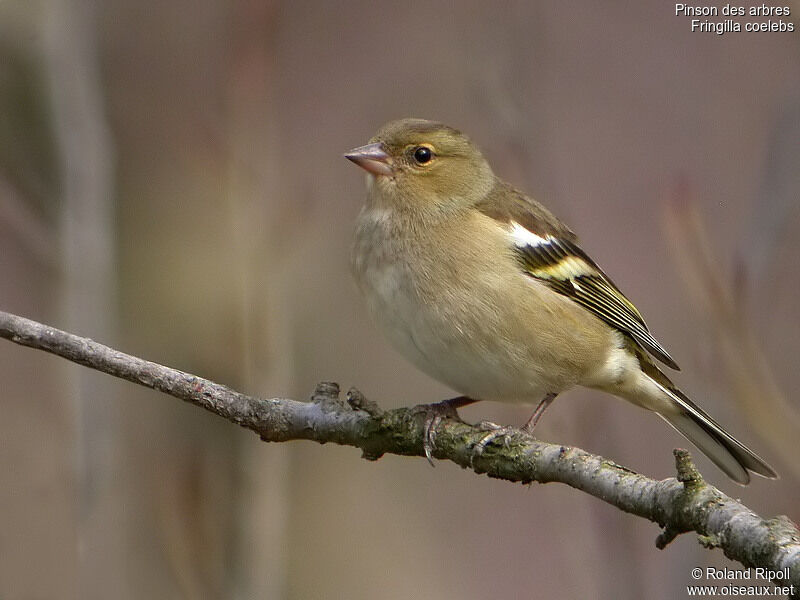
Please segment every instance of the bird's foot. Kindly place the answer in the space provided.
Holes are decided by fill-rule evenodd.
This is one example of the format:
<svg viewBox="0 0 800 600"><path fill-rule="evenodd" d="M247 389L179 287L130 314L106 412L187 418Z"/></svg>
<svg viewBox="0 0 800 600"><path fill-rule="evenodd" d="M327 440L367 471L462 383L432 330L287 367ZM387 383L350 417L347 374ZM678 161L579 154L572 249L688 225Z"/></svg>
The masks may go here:
<svg viewBox="0 0 800 600"><path fill-rule="evenodd" d="M481 429L489 432L481 438L475 445L472 452L471 461L481 456L489 444L502 437L504 446L508 446L510 442L510 436L520 434L522 430L509 426L502 426L489 421L482 421L475 426Z"/></svg>
<svg viewBox="0 0 800 600"><path fill-rule="evenodd" d="M504 437L504 445L508 447L511 435L527 435L532 437L534 429L546 410L557 397L557 393L548 393L540 402L534 412L525 424L519 429L508 426L501 426L485 420L477 425L481 428L489 432L475 444L471 457L471 463L476 458L481 456L489 444L500 437Z"/></svg>
<svg viewBox="0 0 800 600"><path fill-rule="evenodd" d="M428 462L433 466L432 454L435 449L435 444L438 427L444 419L451 418L460 421L462 421L457 411L458 408L474 403L476 400L463 396L461 396L436 403L417 405L411 410L416 413L420 413L424 414L423 449Z"/></svg>

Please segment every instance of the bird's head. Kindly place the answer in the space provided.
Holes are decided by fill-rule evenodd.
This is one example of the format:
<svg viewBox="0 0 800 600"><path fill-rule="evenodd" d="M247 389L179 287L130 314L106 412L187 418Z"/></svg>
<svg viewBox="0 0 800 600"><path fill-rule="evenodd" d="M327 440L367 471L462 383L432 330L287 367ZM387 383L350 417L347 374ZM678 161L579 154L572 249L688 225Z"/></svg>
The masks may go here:
<svg viewBox="0 0 800 600"><path fill-rule="evenodd" d="M484 197L494 183L494 176L486 160L469 138L454 128L435 122L419 119L404 119L390 122L383 126L367 145L355 148L344 155L371 174L368 180L371 202L386 203L396 208L443 210L471 206Z"/></svg>

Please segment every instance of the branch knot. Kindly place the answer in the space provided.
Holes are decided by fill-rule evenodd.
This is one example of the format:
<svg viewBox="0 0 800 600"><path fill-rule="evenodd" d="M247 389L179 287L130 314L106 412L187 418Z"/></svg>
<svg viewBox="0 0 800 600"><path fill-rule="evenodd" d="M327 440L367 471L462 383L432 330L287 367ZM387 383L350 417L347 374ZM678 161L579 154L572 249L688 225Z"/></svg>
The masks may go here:
<svg viewBox="0 0 800 600"><path fill-rule="evenodd" d="M694 464L690 454L686 449L675 448L673 452L676 462L677 480L683 484L685 489L692 489L704 484L704 479Z"/></svg>
<svg viewBox="0 0 800 600"><path fill-rule="evenodd" d="M340 388L338 384L334 382L320 382L317 385L311 397L312 403L318 404L324 412L335 412L349 409L349 405L340 398Z"/></svg>
<svg viewBox="0 0 800 600"><path fill-rule="evenodd" d="M355 410L361 410L373 417L378 419L382 418L385 413L385 411L379 407L377 403L371 400L367 399L361 391L354 387L351 387L347 393L346 398L348 404Z"/></svg>

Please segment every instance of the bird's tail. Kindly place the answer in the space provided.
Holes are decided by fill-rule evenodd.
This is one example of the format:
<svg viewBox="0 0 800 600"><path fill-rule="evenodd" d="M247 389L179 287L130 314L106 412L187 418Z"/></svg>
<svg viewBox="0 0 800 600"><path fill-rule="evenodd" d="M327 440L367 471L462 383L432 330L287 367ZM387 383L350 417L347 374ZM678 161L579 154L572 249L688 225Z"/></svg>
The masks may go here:
<svg viewBox="0 0 800 600"><path fill-rule="evenodd" d="M778 478L777 473L759 456L730 434L708 414L677 389L667 377L646 357L639 355L639 360L644 374L662 393L662 404L656 411L665 421L690 441L734 481L746 485L750 480L749 471L768 478Z"/></svg>
<svg viewBox="0 0 800 600"><path fill-rule="evenodd" d="M764 460L722 428L719 424L678 390L673 387L666 392L673 398L677 410L673 412L656 413L689 440L733 480L745 486L750 480L749 471L768 478L777 478L777 474Z"/></svg>

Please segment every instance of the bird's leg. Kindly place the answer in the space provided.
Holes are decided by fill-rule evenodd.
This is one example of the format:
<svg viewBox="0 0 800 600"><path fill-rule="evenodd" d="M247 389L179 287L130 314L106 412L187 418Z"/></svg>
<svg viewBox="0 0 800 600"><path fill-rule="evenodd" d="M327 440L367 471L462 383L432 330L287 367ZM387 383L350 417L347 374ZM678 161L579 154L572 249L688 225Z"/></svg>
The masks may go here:
<svg viewBox="0 0 800 600"><path fill-rule="evenodd" d="M556 398L558 394L556 393L548 393L540 402L531 416L523 426L522 431L532 436L534 429L544 413Z"/></svg>
<svg viewBox="0 0 800 600"><path fill-rule="evenodd" d="M559 394L555 393L548 393L540 402L532 415L520 430L507 426L500 426L487 421L481 422L479 426L490 431L485 436L478 441L473 449L473 458L476 456L481 456L486 447L493 441L499 437L504 436L520 431L531 436L536 425L545 411Z"/></svg>
<svg viewBox="0 0 800 600"><path fill-rule="evenodd" d="M423 441L423 446L426 458L433 467L432 452L435 448L436 430L444 418L452 418L461 420L456 409L477 402L478 400L463 396L459 396L436 403L419 405L412 409L416 412L421 412L425 414Z"/></svg>

